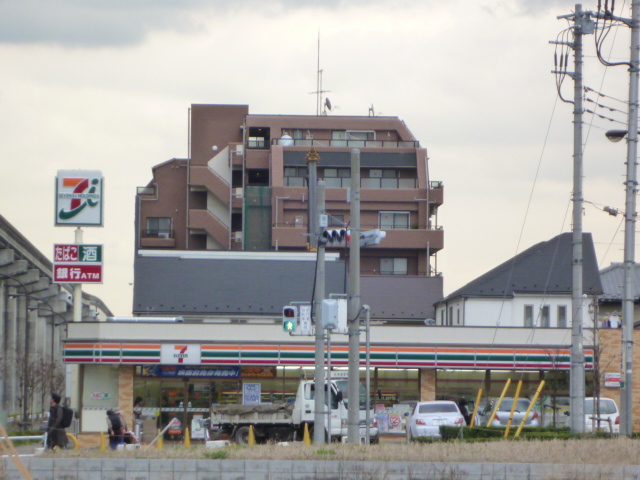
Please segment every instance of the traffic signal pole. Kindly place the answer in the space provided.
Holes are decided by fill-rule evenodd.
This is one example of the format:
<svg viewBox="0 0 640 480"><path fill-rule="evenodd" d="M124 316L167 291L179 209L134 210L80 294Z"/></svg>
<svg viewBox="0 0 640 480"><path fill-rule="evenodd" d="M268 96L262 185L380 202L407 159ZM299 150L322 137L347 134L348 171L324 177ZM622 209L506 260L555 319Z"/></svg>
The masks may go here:
<svg viewBox="0 0 640 480"><path fill-rule="evenodd" d="M350 223L351 234L349 266L348 305L348 334L349 338L348 349L348 395L349 399L348 408L348 430L347 441L351 444L359 444L359 368L360 332L358 319L361 301L360 294L360 192L360 149L351 149L351 190Z"/></svg>
<svg viewBox="0 0 640 480"><path fill-rule="evenodd" d="M324 419L325 412L324 401L324 385L325 381L324 368L324 331L322 327L321 317L322 301L325 296L325 250L324 243L319 241L319 213L324 210L325 197L324 192L324 182L317 183L317 164L319 157L316 150L311 147L306 157L309 175L308 181L309 185L309 243L311 248L317 248L317 266L315 284L314 299L312 307L315 314L315 364L314 387L315 391L314 406L314 418L313 441L315 445L325 444Z"/></svg>

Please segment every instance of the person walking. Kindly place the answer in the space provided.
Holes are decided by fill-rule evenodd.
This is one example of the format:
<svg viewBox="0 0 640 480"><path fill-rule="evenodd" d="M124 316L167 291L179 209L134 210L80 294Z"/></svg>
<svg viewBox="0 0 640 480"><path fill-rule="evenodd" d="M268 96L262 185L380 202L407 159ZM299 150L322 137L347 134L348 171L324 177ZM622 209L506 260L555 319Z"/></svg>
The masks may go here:
<svg viewBox="0 0 640 480"><path fill-rule="evenodd" d="M466 425L470 425L471 419L471 415L467 407L467 401L463 398L461 398L458 403L458 406L463 417L464 417Z"/></svg>
<svg viewBox="0 0 640 480"><path fill-rule="evenodd" d="M63 449L67 447L68 441L65 429L62 428L63 416L63 410L60 404L61 399L60 395L56 393L52 393L50 399L49 419L47 429L47 449L53 449L56 447Z"/></svg>

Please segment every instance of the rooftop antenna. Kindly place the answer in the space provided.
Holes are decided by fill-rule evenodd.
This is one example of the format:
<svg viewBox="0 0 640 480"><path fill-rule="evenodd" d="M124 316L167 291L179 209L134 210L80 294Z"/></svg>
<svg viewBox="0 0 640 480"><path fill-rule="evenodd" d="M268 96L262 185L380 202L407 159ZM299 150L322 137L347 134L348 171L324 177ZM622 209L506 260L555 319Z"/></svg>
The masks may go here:
<svg viewBox="0 0 640 480"><path fill-rule="evenodd" d="M320 67L320 35L318 31L318 40L317 63L317 82L316 91L309 93L312 94L316 94L316 115L320 117L321 113L323 104L322 99L322 94L330 92L322 90L322 75L323 71ZM330 103L329 104L329 110L331 110Z"/></svg>

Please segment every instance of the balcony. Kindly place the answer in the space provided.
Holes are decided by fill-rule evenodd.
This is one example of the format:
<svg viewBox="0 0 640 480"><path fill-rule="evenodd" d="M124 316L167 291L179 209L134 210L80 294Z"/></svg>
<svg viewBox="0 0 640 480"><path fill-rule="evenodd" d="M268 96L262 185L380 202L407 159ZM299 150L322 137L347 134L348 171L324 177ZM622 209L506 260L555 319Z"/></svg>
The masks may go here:
<svg viewBox="0 0 640 480"><path fill-rule="evenodd" d="M141 231L140 238L140 248L175 248L175 238L173 230L164 230L146 229Z"/></svg>
<svg viewBox="0 0 640 480"><path fill-rule="evenodd" d="M272 139L272 145L277 145L285 147L311 147L324 148L328 147L347 148L420 148L419 141L375 140L357 140L335 139L326 139L322 140L316 139L303 139L281 138Z"/></svg>

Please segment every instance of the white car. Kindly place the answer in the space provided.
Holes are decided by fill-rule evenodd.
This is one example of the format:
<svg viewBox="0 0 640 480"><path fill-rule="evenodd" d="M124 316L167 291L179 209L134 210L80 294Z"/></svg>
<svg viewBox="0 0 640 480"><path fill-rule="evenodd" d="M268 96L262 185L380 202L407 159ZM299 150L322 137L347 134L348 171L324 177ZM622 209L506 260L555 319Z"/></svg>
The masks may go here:
<svg viewBox="0 0 640 480"><path fill-rule="evenodd" d="M585 432L599 431L619 433L620 425L620 414L616 403L613 399L601 397L599 399L599 416L596 410L596 402L594 397L585 397L584 408L586 421L585 428Z"/></svg>
<svg viewBox="0 0 640 480"><path fill-rule="evenodd" d="M429 401L427 402L418 402L412 415L409 420L407 432L409 439L419 437L431 437L440 438L440 426L444 425L449 426L462 426L466 425L464 418L455 402L451 401Z"/></svg>

